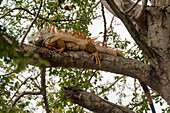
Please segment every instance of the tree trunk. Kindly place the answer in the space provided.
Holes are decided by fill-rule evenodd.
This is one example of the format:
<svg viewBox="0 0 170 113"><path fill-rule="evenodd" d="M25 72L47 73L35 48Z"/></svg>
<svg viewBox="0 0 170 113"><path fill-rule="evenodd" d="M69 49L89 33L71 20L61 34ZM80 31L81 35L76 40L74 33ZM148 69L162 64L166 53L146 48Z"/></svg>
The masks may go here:
<svg viewBox="0 0 170 113"><path fill-rule="evenodd" d="M170 106L170 52L170 15L168 10L170 1L168 0L159 0L151 1L154 3L153 6L147 6L143 3L147 2L144 0L142 0L142 6L138 5L137 4L134 8L130 8L136 3L134 3L130 0L114 0L116 1L108 0L102 0L102 2L109 11L120 19L122 20L132 37L136 42L148 59L150 63L150 65L153 69L155 73L156 74L152 75L154 73L150 73L151 77L147 80L145 80L145 84L149 85L152 89L156 90L168 103ZM142 39L143 37L147 37L149 39ZM140 78L139 80L142 82Z"/></svg>
<svg viewBox="0 0 170 113"><path fill-rule="evenodd" d="M147 45L154 50L155 53L157 53L156 58L156 64L151 64L155 69L158 79L159 82L156 82L159 84L152 83L154 84L152 84L162 97L166 100L167 100L168 104L170 104L170 65L170 15L164 10L159 9L161 8L152 7L148 7L147 19L148 31L148 40L146 40Z"/></svg>

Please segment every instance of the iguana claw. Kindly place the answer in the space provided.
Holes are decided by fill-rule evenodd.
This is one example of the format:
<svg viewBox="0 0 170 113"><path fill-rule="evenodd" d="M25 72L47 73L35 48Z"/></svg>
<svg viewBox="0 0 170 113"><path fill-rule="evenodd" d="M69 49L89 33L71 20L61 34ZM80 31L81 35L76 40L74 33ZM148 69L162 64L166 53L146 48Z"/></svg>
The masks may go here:
<svg viewBox="0 0 170 113"><path fill-rule="evenodd" d="M66 48L59 48L61 49L56 49L53 51L58 52L61 54L64 50Z"/></svg>
<svg viewBox="0 0 170 113"><path fill-rule="evenodd" d="M92 60L93 60L95 56L96 64L99 64L99 67L101 67L100 57L98 53L99 52L95 52L90 55L91 57L92 55Z"/></svg>

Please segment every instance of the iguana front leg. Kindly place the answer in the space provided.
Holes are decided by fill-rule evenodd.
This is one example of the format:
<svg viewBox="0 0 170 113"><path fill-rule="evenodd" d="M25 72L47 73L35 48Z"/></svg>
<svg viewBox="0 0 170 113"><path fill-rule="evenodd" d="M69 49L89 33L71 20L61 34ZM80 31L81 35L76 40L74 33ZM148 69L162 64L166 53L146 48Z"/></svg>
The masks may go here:
<svg viewBox="0 0 170 113"><path fill-rule="evenodd" d="M57 38L52 38L48 44L45 46L49 49L52 49L56 52L62 53L66 48L66 45L64 41L60 38L56 37ZM57 49L58 48L60 49Z"/></svg>

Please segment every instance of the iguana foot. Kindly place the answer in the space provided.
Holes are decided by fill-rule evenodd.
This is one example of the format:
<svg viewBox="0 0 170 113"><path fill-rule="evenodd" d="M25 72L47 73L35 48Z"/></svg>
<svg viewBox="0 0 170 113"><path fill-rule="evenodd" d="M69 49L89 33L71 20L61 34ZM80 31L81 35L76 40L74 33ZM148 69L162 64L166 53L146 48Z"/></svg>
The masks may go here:
<svg viewBox="0 0 170 113"><path fill-rule="evenodd" d="M95 56L96 64L99 64L100 68L101 66L100 57L98 53L99 52L95 52L90 55L91 57L92 55L92 60L93 60Z"/></svg>
<svg viewBox="0 0 170 113"><path fill-rule="evenodd" d="M58 52L61 54L65 49L66 48L64 48L59 48L61 49L56 49L53 51Z"/></svg>

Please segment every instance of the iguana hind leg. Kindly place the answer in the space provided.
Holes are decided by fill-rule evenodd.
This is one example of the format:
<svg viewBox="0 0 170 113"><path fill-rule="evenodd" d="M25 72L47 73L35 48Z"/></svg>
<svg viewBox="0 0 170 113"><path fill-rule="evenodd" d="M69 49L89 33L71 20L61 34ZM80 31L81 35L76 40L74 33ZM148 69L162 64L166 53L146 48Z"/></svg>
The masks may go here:
<svg viewBox="0 0 170 113"><path fill-rule="evenodd" d="M64 41L60 38L57 37L52 39L51 40L48 46L51 47L52 47L52 50L53 48L55 52L63 53L62 52L66 49L66 45ZM57 49L58 48L60 49Z"/></svg>
<svg viewBox="0 0 170 113"><path fill-rule="evenodd" d="M101 68L101 66L100 57L98 53L99 52L94 52L89 56L92 56L92 61L95 57L96 63L97 65L98 63Z"/></svg>

